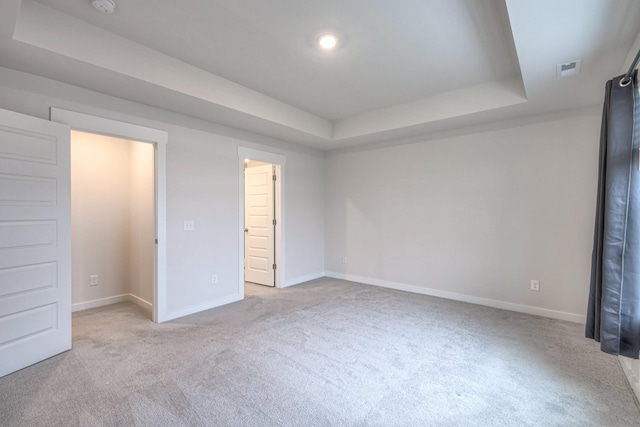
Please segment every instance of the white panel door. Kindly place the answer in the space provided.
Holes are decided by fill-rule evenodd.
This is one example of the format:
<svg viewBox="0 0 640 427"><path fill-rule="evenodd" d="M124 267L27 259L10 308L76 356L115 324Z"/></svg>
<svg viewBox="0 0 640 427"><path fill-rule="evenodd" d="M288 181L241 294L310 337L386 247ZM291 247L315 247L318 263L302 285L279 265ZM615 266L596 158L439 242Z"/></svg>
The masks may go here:
<svg viewBox="0 0 640 427"><path fill-rule="evenodd" d="M67 126L0 109L0 377L55 355L71 348L71 297L70 192L70 130Z"/></svg>
<svg viewBox="0 0 640 427"><path fill-rule="evenodd" d="M273 165L245 168L245 281L274 287L274 227L273 223L274 217L274 196Z"/></svg>

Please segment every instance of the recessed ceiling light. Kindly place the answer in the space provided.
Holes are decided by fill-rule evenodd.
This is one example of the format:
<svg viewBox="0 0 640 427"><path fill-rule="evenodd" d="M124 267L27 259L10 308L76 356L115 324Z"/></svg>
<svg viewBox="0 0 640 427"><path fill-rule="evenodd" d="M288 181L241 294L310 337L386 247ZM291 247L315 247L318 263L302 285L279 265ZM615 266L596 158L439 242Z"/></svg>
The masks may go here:
<svg viewBox="0 0 640 427"><path fill-rule="evenodd" d="M116 7L116 4L114 0L92 0L91 3L95 9L96 9L101 12L106 14L110 14L113 13Z"/></svg>
<svg viewBox="0 0 640 427"><path fill-rule="evenodd" d="M318 37L317 42L320 48L324 50L333 50L337 45L337 41L338 43L337 37L331 34L325 34Z"/></svg>

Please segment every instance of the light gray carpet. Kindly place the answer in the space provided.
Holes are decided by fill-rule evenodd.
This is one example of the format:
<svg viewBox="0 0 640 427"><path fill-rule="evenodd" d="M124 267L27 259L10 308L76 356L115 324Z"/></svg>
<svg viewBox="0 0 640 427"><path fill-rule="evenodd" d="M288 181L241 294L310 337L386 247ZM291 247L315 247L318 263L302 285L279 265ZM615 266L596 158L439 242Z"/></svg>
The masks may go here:
<svg viewBox="0 0 640 427"><path fill-rule="evenodd" d="M245 282L245 297L252 296L259 296L265 294L270 294L278 290L277 288L270 286L262 285L249 282Z"/></svg>
<svg viewBox="0 0 640 427"><path fill-rule="evenodd" d="M233 426L306 426L325 425L358 426L640 426L640 411L615 357L600 353L596 344L584 338L581 325L330 279L321 279L287 289L259 289L243 301L161 325L152 324L136 306L128 303L77 313L73 319L74 350L0 379L0 426L129 426L191 426L210 425Z"/></svg>

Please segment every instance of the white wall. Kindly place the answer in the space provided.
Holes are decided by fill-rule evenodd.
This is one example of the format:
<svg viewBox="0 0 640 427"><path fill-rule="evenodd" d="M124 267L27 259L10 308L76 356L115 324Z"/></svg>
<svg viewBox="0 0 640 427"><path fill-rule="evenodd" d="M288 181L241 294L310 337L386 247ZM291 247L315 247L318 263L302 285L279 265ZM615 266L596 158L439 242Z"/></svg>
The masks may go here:
<svg viewBox="0 0 640 427"><path fill-rule="evenodd" d="M164 111L0 67L0 107L46 119L50 105L169 131L167 162L168 311L179 314L224 302L238 293L238 171L237 146L267 150L286 156L286 261L285 284L321 275L324 270L362 279L369 279L530 306L582 316L586 307L597 165L598 114L589 114L402 146L332 155L325 159L317 151ZM530 279L541 279L541 293L529 292ZM183 232L182 223L186 219L195 220L195 232ZM218 286L210 284L213 272L219 275ZM342 264L342 255L348 256L348 264Z"/></svg>
<svg viewBox="0 0 640 427"><path fill-rule="evenodd" d="M129 141L130 153L130 171L129 194L130 199L129 236L129 293L146 303L153 304L154 294L155 250L155 181L154 148L152 144L134 141Z"/></svg>
<svg viewBox="0 0 640 427"><path fill-rule="evenodd" d="M210 301L237 293L238 281L238 270L229 267L238 265L238 215L237 150L235 141L202 132L181 129L181 139L174 142L171 138L167 148L167 212L168 234L167 256L169 264L167 282L174 285L167 288L167 307L169 312L192 306L202 301ZM196 229L192 232L182 232L183 220L194 220ZM211 284L211 275L217 273L219 284L215 286Z"/></svg>
<svg viewBox="0 0 640 427"><path fill-rule="evenodd" d="M286 196L285 200L286 226L285 234L287 259L286 264L285 286L302 281L312 279L317 271L324 272L325 260L324 248L325 244L324 193L324 162L318 162L311 157L294 154L286 163ZM318 263L322 266L319 270Z"/></svg>
<svg viewBox="0 0 640 427"><path fill-rule="evenodd" d="M332 155L327 158L325 175L326 269L331 275L510 308L579 321L583 320L587 305L596 187L598 144L600 120L597 114L585 115L394 147ZM530 292L530 279L540 280L540 292ZM342 256L347 256L349 264L343 264Z"/></svg>
<svg viewBox="0 0 640 427"><path fill-rule="evenodd" d="M152 306L153 296L155 256L154 150L151 144L80 132L72 130L71 147L72 227L72 297L75 310L128 299L129 294L136 296L135 301L150 310ZM89 275L98 274L98 286L90 286Z"/></svg>
<svg viewBox="0 0 640 427"><path fill-rule="evenodd" d="M129 228L130 208L129 197L130 167L130 141L79 132L72 132L71 145L72 231L72 301L74 305L129 293ZM98 274L98 286L90 286L90 275Z"/></svg>
<svg viewBox="0 0 640 427"><path fill-rule="evenodd" d="M640 360L636 360L620 356L619 355L619 359L624 371L633 390L638 400L640 400Z"/></svg>
<svg viewBox="0 0 640 427"><path fill-rule="evenodd" d="M286 256L285 284L292 284L298 280L322 276L324 269L323 171L324 155L319 151L195 119L4 68L0 68L0 107L44 119L49 119L49 108L53 106L168 131L167 158L167 309L169 316L179 316L241 298L238 273L240 264L238 235L241 225L238 215L239 194L237 146L269 151L286 156L286 231ZM195 220L195 232L183 232L183 223L185 219ZM217 285L211 285L211 276L217 272L219 280Z"/></svg>

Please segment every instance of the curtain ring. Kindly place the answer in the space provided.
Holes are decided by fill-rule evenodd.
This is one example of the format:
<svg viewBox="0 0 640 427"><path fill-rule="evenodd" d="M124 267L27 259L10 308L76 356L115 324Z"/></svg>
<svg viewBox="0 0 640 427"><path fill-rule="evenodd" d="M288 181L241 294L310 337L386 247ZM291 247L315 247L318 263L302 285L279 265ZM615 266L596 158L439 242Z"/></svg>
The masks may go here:
<svg viewBox="0 0 640 427"><path fill-rule="evenodd" d="M623 77L619 82L619 86L622 87L624 87L628 86L631 82L631 78L627 77Z"/></svg>

